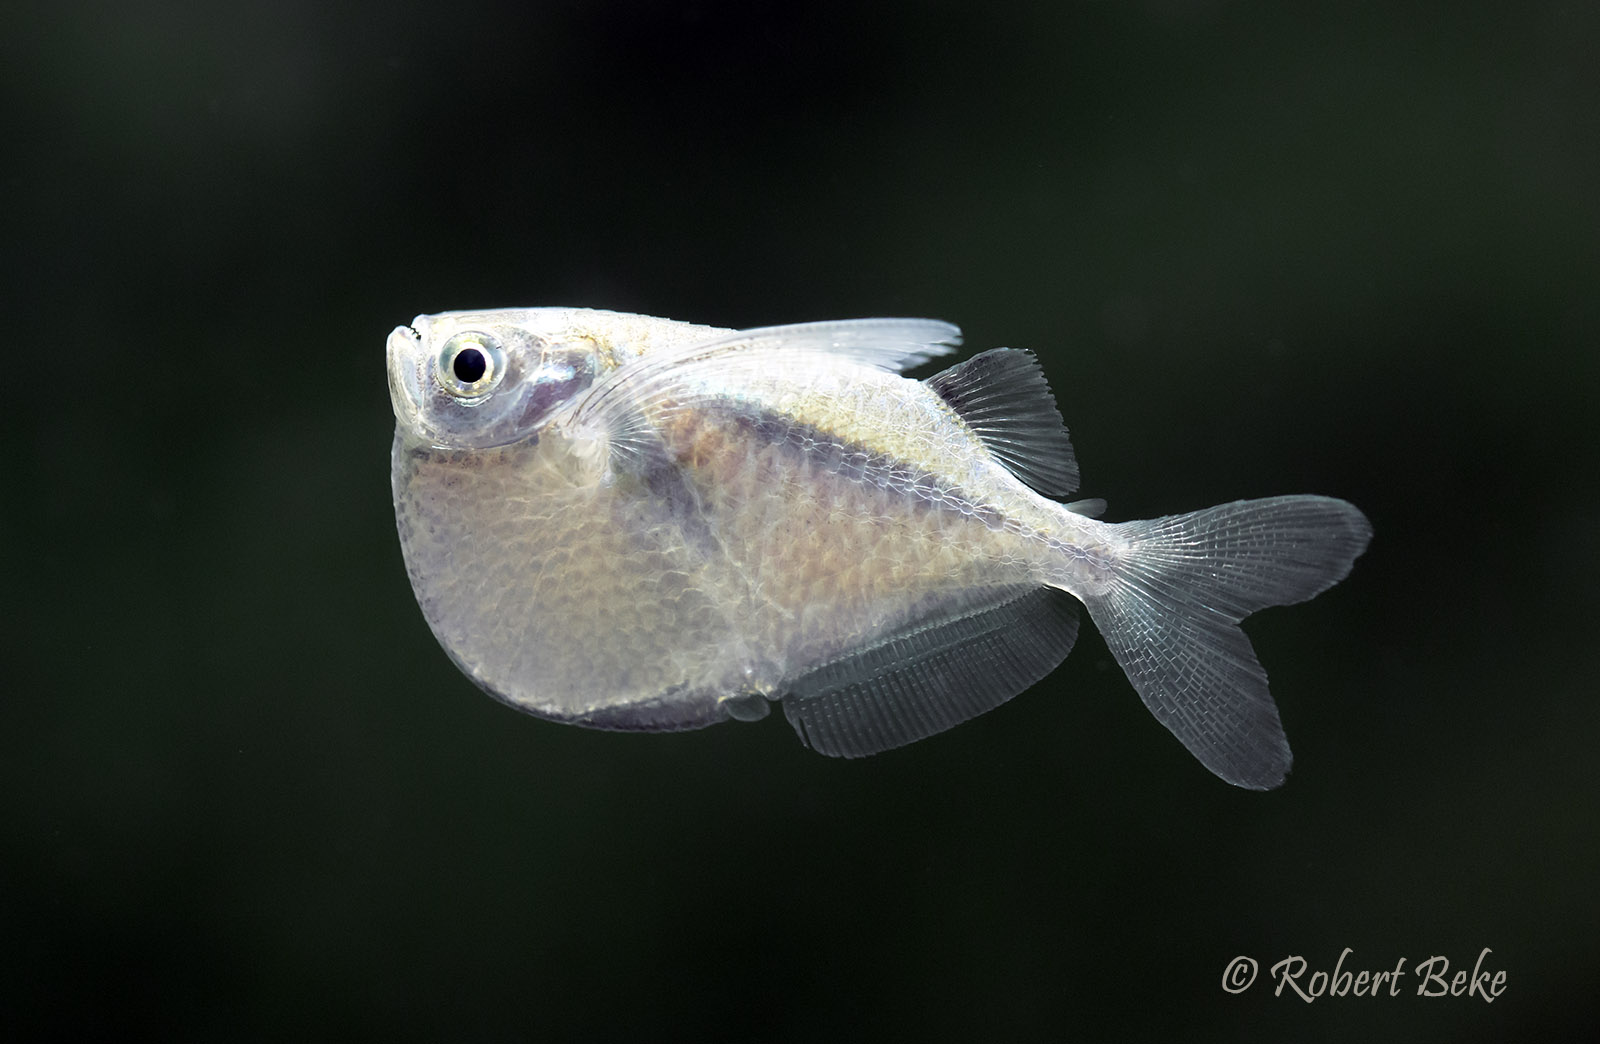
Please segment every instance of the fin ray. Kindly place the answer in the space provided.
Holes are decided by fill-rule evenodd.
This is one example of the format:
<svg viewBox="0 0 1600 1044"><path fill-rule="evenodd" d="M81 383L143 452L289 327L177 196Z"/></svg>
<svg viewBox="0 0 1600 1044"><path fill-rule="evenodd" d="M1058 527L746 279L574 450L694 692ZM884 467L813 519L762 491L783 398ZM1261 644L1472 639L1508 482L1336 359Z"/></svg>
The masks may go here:
<svg viewBox="0 0 1600 1044"><path fill-rule="evenodd" d="M1307 600L1342 579L1369 542L1372 527L1358 509L1339 499L1316 496L1287 496L1235 502L1187 514L1115 526L1127 543L1119 574L1107 592L1084 599L1108 646L1148 709L1211 771L1228 782L1251 789L1271 789L1282 783L1293 760L1264 671L1238 622L1257 609Z"/></svg>
<svg viewBox="0 0 1600 1044"><path fill-rule="evenodd" d="M694 388L703 377L726 373L728 368L779 369L817 354L897 373L954 350L961 342L960 328L940 320L883 318L806 323L748 329L669 349L649 352L603 375L573 401L558 426L576 440L629 457L654 438L646 417L650 409Z"/></svg>
<svg viewBox="0 0 1600 1044"><path fill-rule="evenodd" d="M859 757L902 746L946 730L998 706L1048 675L1069 654L1077 632L1076 602L1062 592L1047 587L1010 592L1005 598L955 617L904 630L854 655L818 669L796 680L783 700L786 716L805 745L828 756Z"/></svg>
<svg viewBox="0 0 1600 1044"><path fill-rule="evenodd" d="M986 351L927 379L925 383L940 395L984 443L992 456L1033 489L1046 496L1063 497L1077 489L1079 474L1069 435L1035 354L1023 349L999 348Z"/></svg>

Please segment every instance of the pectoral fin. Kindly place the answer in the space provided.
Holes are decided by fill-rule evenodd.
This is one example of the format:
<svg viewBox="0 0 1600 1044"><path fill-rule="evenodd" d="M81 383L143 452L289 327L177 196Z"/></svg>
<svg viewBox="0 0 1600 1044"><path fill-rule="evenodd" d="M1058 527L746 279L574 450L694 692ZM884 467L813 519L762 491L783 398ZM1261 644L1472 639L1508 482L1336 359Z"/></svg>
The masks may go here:
<svg viewBox="0 0 1600 1044"><path fill-rule="evenodd" d="M938 619L898 632L849 657L824 666L796 680L783 700L786 716L805 745L828 756L859 757L902 746L950 728L1002 704L1051 672L1070 652L1078 627L1076 602L1051 587L1019 591L953 618Z"/></svg>
<svg viewBox="0 0 1600 1044"><path fill-rule="evenodd" d="M952 351L962 342L959 327L938 320L884 318L820 322L750 329L667 350L652 351L602 376L577 398L558 426L569 438L628 458L653 439L649 418L704 393L703 384L741 372L767 373L798 365L821 354L896 373Z"/></svg>
<svg viewBox="0 0 1600 1044"><path fill-rule="evenodd" d="M872 318L805 323L757 328L740 331L690 346L683 354L694 359L733 355L762 350L805 350L823 352L897 373L950 353L961 344L961 332L957 326L940 320L903 318Z"/></svg>

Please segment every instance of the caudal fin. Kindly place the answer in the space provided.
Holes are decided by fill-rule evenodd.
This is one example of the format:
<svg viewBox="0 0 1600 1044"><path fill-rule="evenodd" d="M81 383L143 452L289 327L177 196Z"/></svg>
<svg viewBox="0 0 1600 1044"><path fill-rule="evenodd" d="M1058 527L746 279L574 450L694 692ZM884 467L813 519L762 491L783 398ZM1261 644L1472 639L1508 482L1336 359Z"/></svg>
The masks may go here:
<svg viewBox="0 0 1600 1044"><path fill-rule="evenodd" d="M1127 549L1110 589L1084 600L1112 653L1151 712L1209 769L1229 783L1252 789L1270 789L1282 783L1293 759L1267 684L1267 678L1238 622L1257 609L1307 600L1345 577L1370 540L1372 528L1362 513L1346 501L1320 496L1290 496L1233 502L1197 512L1117 525Z"/></svg>

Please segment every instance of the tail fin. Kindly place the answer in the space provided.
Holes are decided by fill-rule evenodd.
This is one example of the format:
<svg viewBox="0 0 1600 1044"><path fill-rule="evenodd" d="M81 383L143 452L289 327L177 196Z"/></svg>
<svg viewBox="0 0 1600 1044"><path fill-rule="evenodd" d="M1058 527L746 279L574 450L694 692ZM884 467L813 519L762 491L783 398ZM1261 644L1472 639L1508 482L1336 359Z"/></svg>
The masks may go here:
<svg viewBox="0 0 1600 1044"><path fill-rule="evenodd" d="M1292 756L1266 678L1238 621L1257 609L1307 600L1345 577L1373 532L1364 514L1346 501L1318 496L1287 496L1230 503L1196 512L1115 526L1128 547L1109 590L1084 600L1110 649L1150 711L1213 773L1237 786L1265 790L1282 784Z"/></svg>

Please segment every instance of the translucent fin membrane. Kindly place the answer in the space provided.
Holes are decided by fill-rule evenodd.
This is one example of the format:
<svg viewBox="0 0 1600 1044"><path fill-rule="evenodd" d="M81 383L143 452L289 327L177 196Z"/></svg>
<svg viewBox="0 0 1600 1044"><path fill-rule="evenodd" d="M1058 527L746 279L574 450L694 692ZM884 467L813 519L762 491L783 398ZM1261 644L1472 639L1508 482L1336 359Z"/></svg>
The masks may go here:
<svg viewBox="0 0 1600 1044"><path fill-rule="evenodd" d="M739 331L681 347L647 353L595 381L573 404L569 415L559 424L570 436L626 459L637 455L656 438L650 418L695 400L702 381L740 367L756 371L777 371L818 354L896 373L953 351L961 341L960 329L938 320L882 318L796 324Z"/></svg>
<svg viewBox="0 0 1600 1044"><path fill-rule="evenodd" d="M1252 789L1269 789L1282 783L1293 759L1266 678L1238 621L1257 609L1307 600L1342 579L1369 542L1372 527L1358 509L1341 500L1316 496L1292 496L1235 502L1196 512L1117 526L1129 548L1109 591L1085 600L1111 651L1150 710L1209 769L1228 782Z"/></svg>
<svg viewBox="0 0 1600 1044"><path fill-rule="evenodd" d="M1030 487L1047 496L1064 497L1077 488L1079 474L1067 430L1036 356L1025 350L1003 348L986 351L925 381L957 412L995 458Z"/></svg>
<svg viewBox="0 0 1600 1044"><path fill-rule="evenodd" d="M1039 587L957 618L901 632L848 658L832 663L797 680L783 701L787 717L806 746L829 756L859 757L902 746L950 728L998 706L1044 677L1068 655L1077 634L1077 606L1064 592Z"/></svg>

